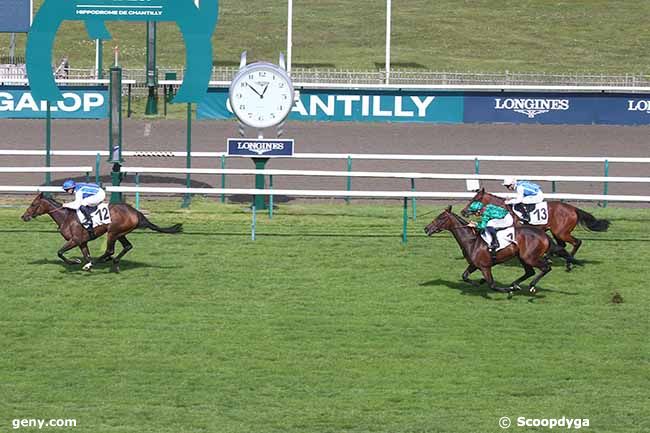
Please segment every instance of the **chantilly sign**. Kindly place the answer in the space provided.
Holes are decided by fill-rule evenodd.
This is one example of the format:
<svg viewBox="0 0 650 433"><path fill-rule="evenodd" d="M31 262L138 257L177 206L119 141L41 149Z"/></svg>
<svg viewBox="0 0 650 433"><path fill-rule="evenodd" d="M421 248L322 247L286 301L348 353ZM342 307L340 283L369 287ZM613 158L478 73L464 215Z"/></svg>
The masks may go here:
<svg viewBox="0 0 650 433"><path fill-rule="evenodd" d="M137 1L121 0L45 0L34 18L28 37L26 52L26 69L33 97L37 100L58 101L63 97L54 80L51 67L52 51L56 33L61 23L66 20L81 20L85 22L88 34L91 39L111 39L104 21L167 21L176 22L185 41L186 55L186 69L183 82L174 100L176 102L199 102L204 96L208 87L212 69L212 50L211 37L216 27L218 16L218 0L203 0L198 7L193 0L141 0Z"/></svg>

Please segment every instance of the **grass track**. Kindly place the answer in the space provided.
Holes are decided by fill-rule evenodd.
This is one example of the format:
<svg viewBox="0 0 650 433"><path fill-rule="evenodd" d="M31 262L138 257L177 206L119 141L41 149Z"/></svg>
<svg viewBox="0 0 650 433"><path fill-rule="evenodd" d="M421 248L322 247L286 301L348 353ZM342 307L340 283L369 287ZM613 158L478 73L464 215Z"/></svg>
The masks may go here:
<svg viewBox="0 0 650 433"><path fill-rule="evenodd" d="M121 275L110 274L105 266L88 273L61 265L55 254L62 240L48 218L26 223L19 221L23 208L0 209L1 263L0 287L0 429L9 430L13 418L77 418L76 432L310 432L497 432L500 416L590 418L589 432L644 432L650 430L647 391L650 387L647 307L650 297L645 280L650 256L647 209L588 209L598 216L613 219L609 233L578 232L585 242L579 256L586 264L568 275L559 265L542 282L538 297L516 296L510 301L503 295L469 287L458 280L466 264L449 233L426 238L421 229L437 212L410 224L409 245L400 245L401 207L377 205L282 205L272 221L260 215L257 242L250 241L250 215L238 206L226 206L196 199L190 211L178 210L178 202L144 202L152 221L162 226L183 221L187 233L175 236L138 232L130 236L135 248L124 260ZM496 278L507 284L522 271L507 264L496 269ZM625 303L611 304L613 292L620 292ZM92 250L96 257L102 248L100 239ZM422 201L419 212L435 210ZM536 431L514 427L511 431Z"/></svg>

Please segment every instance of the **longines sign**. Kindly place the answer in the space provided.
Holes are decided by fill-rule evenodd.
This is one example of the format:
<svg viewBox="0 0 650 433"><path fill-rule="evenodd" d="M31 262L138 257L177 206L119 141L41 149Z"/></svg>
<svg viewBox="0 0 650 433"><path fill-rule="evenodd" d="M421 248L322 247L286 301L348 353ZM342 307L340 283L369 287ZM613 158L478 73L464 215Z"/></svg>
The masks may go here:
<svg viewBox="0 0 650 433"><path fill-rule="evenodd" d="M177 23L185 43L186 55L186 68L183 82L173 102L199 102L207 90L212 69L212 50L211 37L216 27L218 16L218 0L203 0L198 7L194 0L44 0L34 19L27 41L26 54L27 73L33 96L36 100L45 100L53 102L62 99L62 95L55 83L51 69L52 49L57 29L64 20L83 20L90 39L110 39L111 36L105 25L105 21L171 21Z"/></svg>

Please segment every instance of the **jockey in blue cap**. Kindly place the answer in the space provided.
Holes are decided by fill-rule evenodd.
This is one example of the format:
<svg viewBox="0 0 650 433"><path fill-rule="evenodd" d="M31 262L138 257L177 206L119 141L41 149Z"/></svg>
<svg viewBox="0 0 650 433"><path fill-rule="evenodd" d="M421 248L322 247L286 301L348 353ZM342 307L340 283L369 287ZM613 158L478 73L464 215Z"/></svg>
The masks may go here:
<svg viewBox="0 0 650 433"><path fill-rule="evenodd" d="M508 177L503 180L503 185L508 189L517 193L516 197L505 201L505 204L512 205L514 209L520 212L526 221L530 221L529 212L534 210L536 204L541 202L544 200L542 191L540 186L534 183L527 181L518 181L512 177Z"/></svg>
<svg viewBox="0 0 650 433"><path fill-rule="evenodd" d="M86 218L85 227L92 239L94 235L92 224L92 220L90 207L94 207L102 203L105 199L106 195L103 189L96 184L92 183L77 183L73 180L69 179L64 182L62 187L67 193L75 195L75 200L71 202L63 204L63 207L81 211Z"/></svg>

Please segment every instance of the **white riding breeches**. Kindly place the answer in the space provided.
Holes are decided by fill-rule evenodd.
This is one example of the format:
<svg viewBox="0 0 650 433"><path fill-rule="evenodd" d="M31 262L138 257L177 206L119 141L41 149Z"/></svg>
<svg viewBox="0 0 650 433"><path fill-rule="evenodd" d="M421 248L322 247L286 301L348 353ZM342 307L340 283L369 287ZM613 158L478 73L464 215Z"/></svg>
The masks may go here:
<svg viewBox="0 0 650 433"><path fill-rule="evenodd" d="M508 214L504 218L498 219L493 219L487 222L486 226L491 227L498 229L506 228L511 226L514 225L514 221L512 215Z"/></svg>
<svg viewBox="0 0 650 433"><path fill-rule="evenodd" d="M544 201L543 193L541 192L539 193L534 195L526 196L523 198L522 203L525 204L535 204Z"/></svg>
<svg viewBox="0 0 650 433"><path fill-rule="evenodd" d="M72 202L64 204L64 207L76 210L78 210L80 206L97 206L105 200L106 195L104 191L101 189L95 194L87 197L80 200L76 200Z"/></svg>

